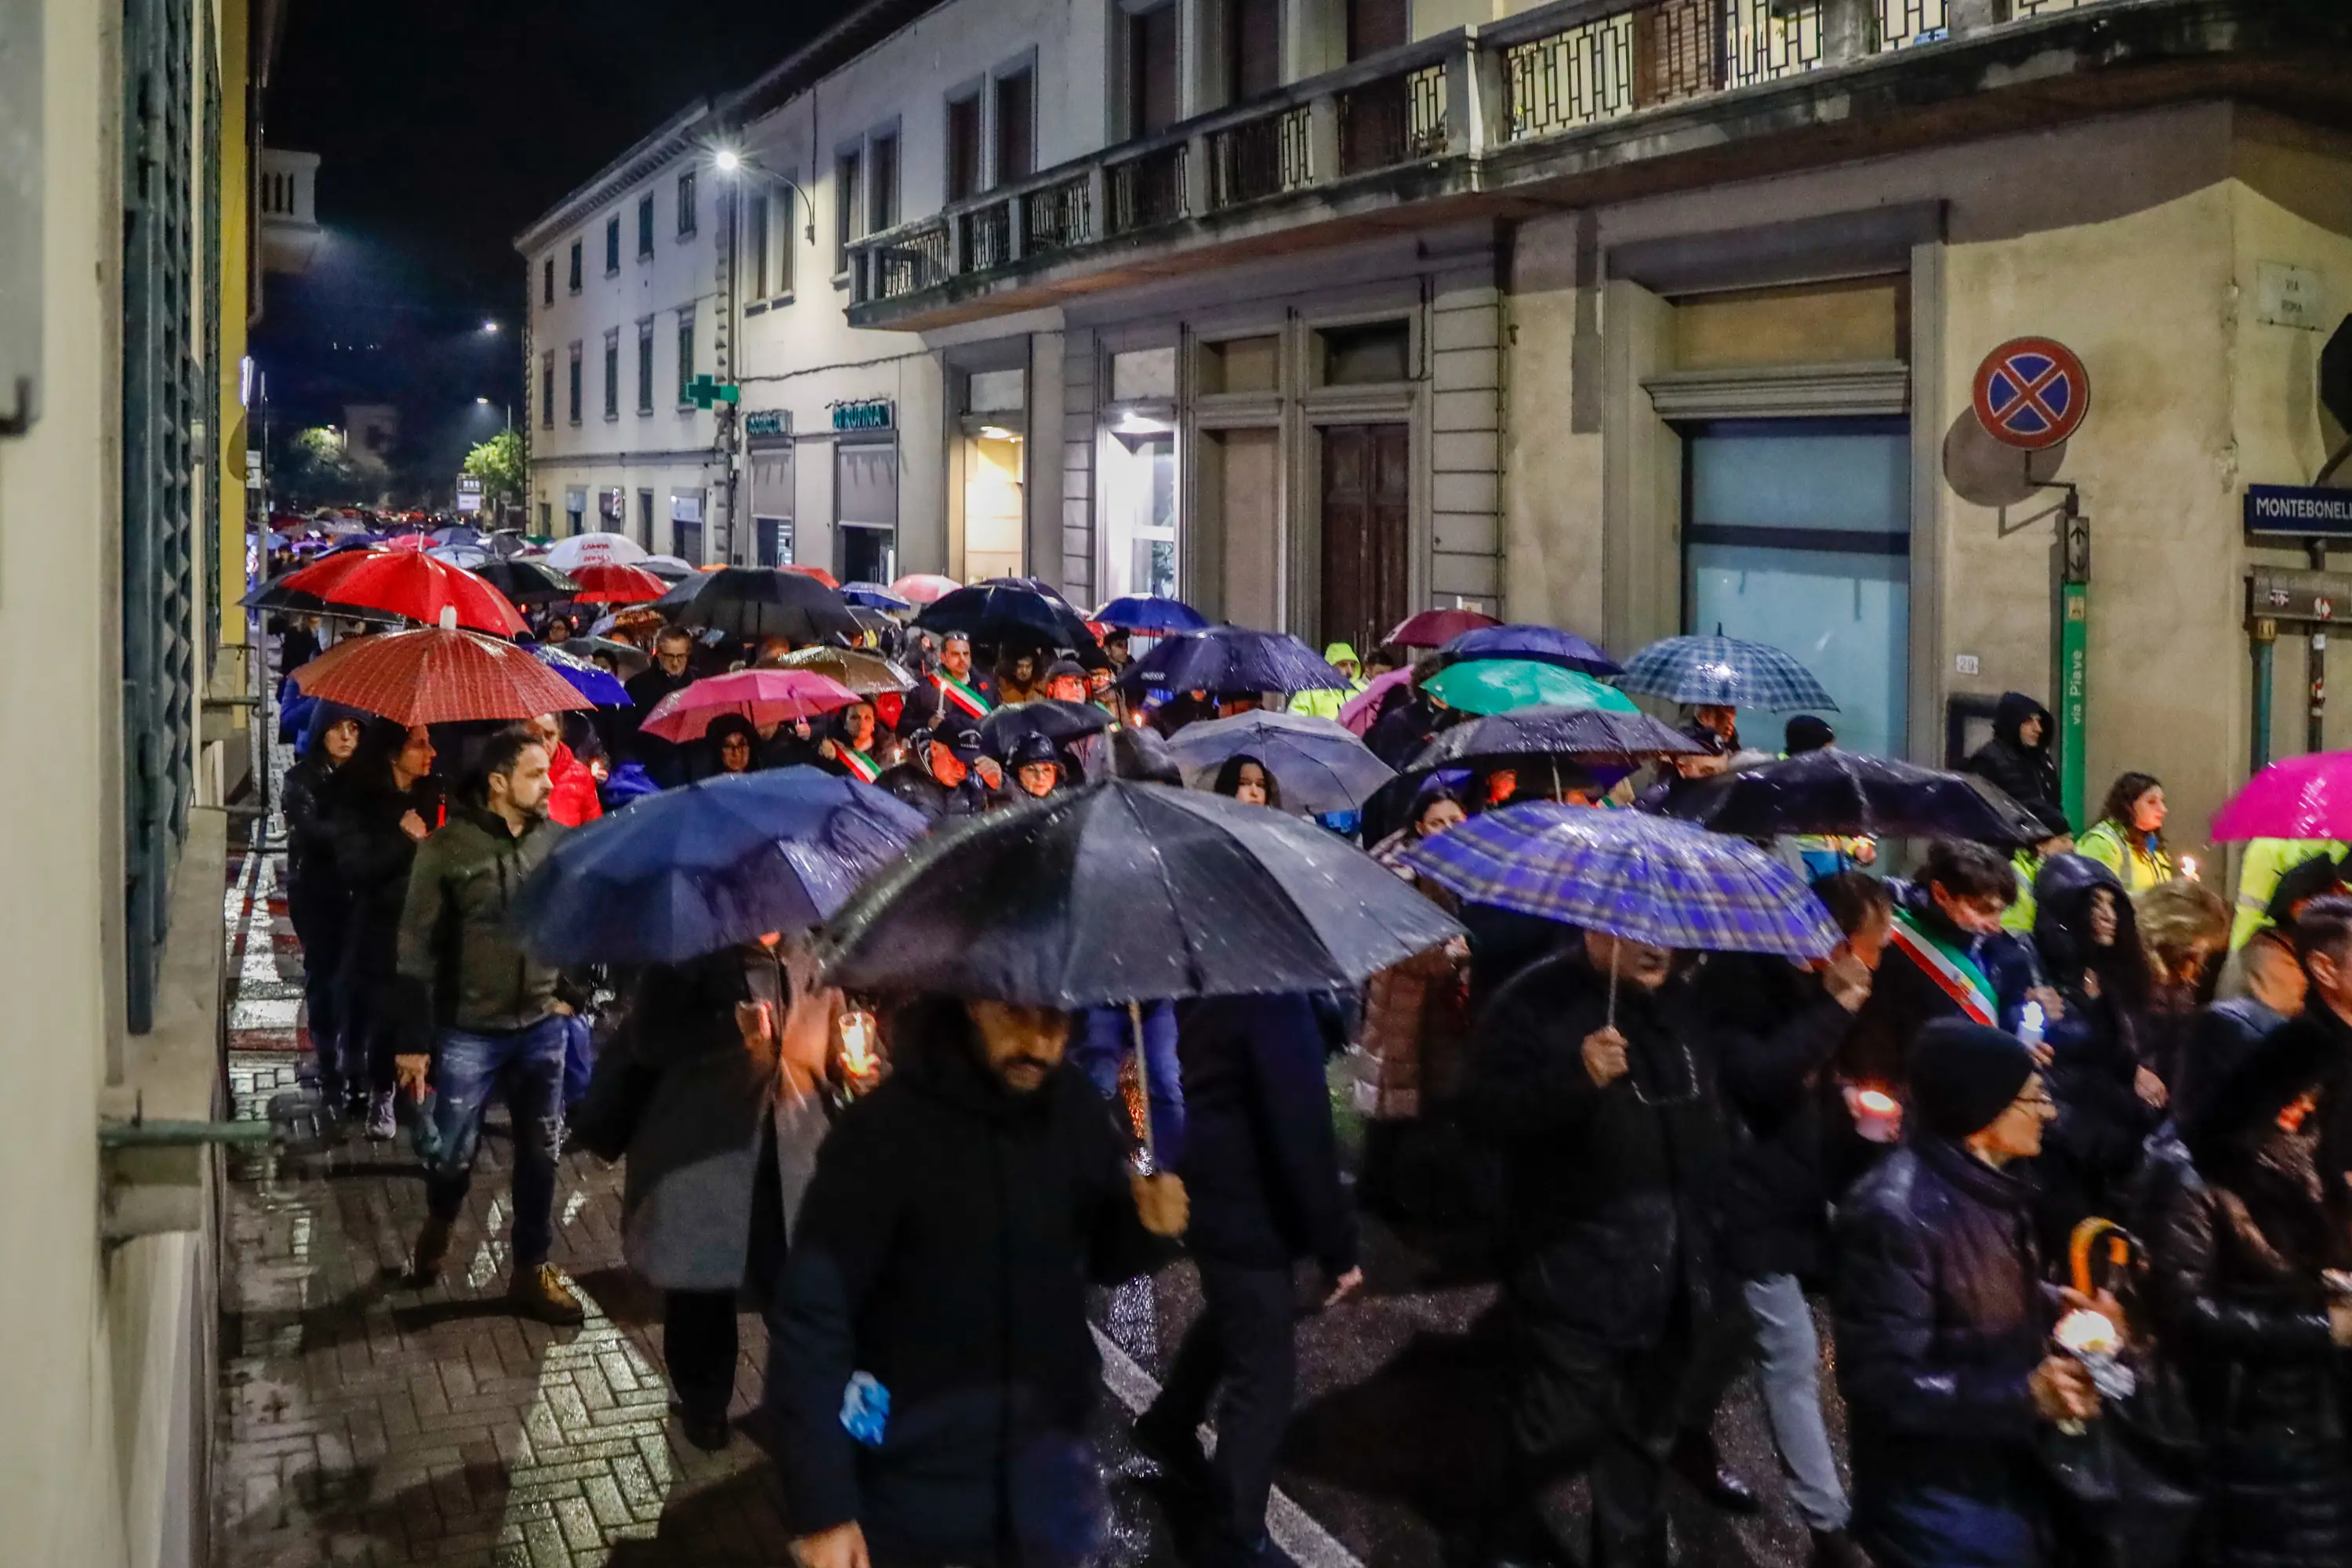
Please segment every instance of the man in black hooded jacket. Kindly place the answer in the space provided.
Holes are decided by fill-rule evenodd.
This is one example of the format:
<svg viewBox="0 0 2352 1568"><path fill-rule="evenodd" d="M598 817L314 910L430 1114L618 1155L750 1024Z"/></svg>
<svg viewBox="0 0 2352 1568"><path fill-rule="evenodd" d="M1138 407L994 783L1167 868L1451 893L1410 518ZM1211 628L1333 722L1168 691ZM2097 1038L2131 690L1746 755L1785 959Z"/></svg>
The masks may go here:
<svg viewBox="0 0 2352 1568"><path fill-rule="evenodd" d="M2011 691L2000 696L1994 719L1992 739L1964 761L1961 770L1983 777L2026 806L2060 805L2056 763L2051 750L2052 719L2047 709L2026 694Z"/></svg>
<svg viewBox="0 0 2352 1568"><path fill-rule="evenodd" d="M1668 951L1586 931L1580 946L1533 964L1503 988L1483 1016L1464 1108L1466 1121L1502 1147L1513 1250L1504 1293L1517 1321L1519 1369L1509 1420L1511 1446L1486 1522L1482 1555L1489 1564L1556 1560L1538 1504L1551 1479L1580 1468L1589 1471L1598 1563L1612 1568L1663 1568L1666 1559L1664 1479L1700 1346L1715 1344L1738 1300L1718 1268L1717 1205L1726 1140L1712 1051Z"/></svg>
<svg viewBox="0 0 2352 1568"><path fill-rule="evenodd" d="M824 1143L793 1235L782 1329L772 1348L798 1562L808 1568L987 1563L1023 1568L1074 1564L1099 1545L1103 1497L1087 1426L1099 1391L1099 1360L1085 1314L1085 1285L1127 1279L1158 1260L1158 1242L1185 1228L1185 1192L1175 1176L1128 1174L1118 1132L1097 1090L1065 1058L1070 1021L1058 1011L931 998L902 1009L890 1024L894 1075L845 1112Z"/></svg>

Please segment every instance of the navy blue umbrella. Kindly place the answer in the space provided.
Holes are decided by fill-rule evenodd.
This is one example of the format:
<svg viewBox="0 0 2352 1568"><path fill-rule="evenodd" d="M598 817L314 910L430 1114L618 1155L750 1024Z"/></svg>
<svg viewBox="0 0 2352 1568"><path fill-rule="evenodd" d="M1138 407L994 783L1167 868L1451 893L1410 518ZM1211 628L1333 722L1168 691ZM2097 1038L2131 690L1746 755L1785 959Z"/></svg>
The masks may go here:
<svg viewBox="0 0 2352 1568"><path fill-rule="evenodd" d="M597 707L621 707L633 705L625 686L617 677L589 659L579 657L559 646L533 644L530 651Z"/></svg>
<svg viewBox="0 0 2352 1568"><path fill-rule="evenodd" d="M839 591L845 600L852 605L887 611L904 611L912 608L912 602L895 593L887 585L870 582L852 582L842 584Z"/></svg>
<svg viewBox="0 0 2352 1568"><path fill-rule="evenodd" d="M645 797L566 836L518 893L513 916L529 949L554 964L678 963L773 932L814 926L841 907L874 870L902 855L929 826L927 817L882 791L806 765L719 777Z"/></svg>
<svg viewBox="0 0 2352 1568"><path fill-rule="evenodd" d="M1131 595L1115 598L1103 605L1091 618L1102 625L1155 636L1202 631L1213 626L1207 617L1181 600L1152 595Z"/></svg>
<svg viewBox="0 0 2352 1568"><path fill-rule="evenodd" d="M1950 838L2006 845L2027 845L2048 836L2050 829L2002 791L1982 779L1831 747L1731 773L1675 783L1649 809L1741 837L1768 837L1789 833Z"/></svg>
<svg viewBox="0 0 2352 1568"><path fill-rule="evenodd" d="M1442 651L1458 662L1484 659L1511 659L1537 661L1598 676L1620 674L1622 668L1598 647L1574 633L1546 626L1517 623L1475 628L1460 634L1444 646Z"/></svg>
<svg viewBox="0 0 2352 1568"><path fill-rule="evenodd" d="M1349 692L1355 688L1330 665L1292 635L1220 626L1204 632L1169 637L1127 668L1120 683L1131 692L1156 689L1177 692L1202 691L1222 695L1328 689Z"/></svg>

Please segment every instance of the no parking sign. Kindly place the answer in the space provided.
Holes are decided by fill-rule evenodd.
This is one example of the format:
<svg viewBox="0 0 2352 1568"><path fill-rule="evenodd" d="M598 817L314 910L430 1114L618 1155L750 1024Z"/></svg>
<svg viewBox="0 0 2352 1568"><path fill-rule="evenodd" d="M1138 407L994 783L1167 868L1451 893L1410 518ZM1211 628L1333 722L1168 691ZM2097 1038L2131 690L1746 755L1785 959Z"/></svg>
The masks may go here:
<svg viewBox="0 0 2352 1568"><path fill-rule="evenodd" d="M2047 338L2023 337L2005 342L1986 357L1976 375L1973 393L1974 414L1988 433L2002 444L2028 451L2047 449L2066 440L2080 426L2089 407L2089 380L2081 360L2064 345Z"/></svg>

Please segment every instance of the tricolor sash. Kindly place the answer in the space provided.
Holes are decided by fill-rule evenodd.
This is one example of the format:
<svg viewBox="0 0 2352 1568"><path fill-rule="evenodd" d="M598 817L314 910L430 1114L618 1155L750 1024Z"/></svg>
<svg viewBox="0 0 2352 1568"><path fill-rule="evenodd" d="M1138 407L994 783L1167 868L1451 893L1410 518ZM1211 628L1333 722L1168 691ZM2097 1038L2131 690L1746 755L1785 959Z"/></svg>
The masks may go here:
<svg viewBox="0 0 2352 1568"><path fill-rule="evenodd" d="M1996 1026L1995 998L1991 984L1979 966L1968 954L1928 931L1898 904L1891 931L1891 940L1975 1022L1988 1026Z"/></svg>
<svg viewBox="0 0 2352 1568"><path fill-rule="evenodd" d="M952 704L974 719L984 718L990 710L990 704L977 690L943 670L934 672L932 679L945 703Z"/></svg>
<svg viewBox="0 0 2352 1568"><path fill-rule="evenodd" d="M878 778L879 768L868 755L845 744L835 742L835 755L851 775L861 782L871 784Z"/></svg>

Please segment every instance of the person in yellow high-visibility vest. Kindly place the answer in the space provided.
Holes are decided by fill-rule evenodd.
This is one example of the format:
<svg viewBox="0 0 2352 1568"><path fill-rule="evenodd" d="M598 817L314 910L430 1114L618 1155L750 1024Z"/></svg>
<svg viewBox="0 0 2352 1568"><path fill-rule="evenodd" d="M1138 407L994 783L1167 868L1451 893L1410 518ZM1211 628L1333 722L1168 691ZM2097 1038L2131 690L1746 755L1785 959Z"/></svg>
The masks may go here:
<svg viewBox="0 0 2352 1568"><path fill-rule="evenodd" d="M2011 861L2018 879L2018 896L2002 916L2002 928L2015 934L2030 936L2033 930L2037 906L2033 892L2034 883L2043 864L2053 856L2075 852L2075 841L2063 811L2053 803L2038 802L2026 807L2053 836L2029 847L2018 849Z"/></svg>
<svg viewBox="0 0 2352 1568"><path fill-rule="evenodd" d="M2255 838L2248 842L2242 862L2230 947L2234 952L2269 922L2266 911L2282 877L2295 866L2320 854L2340 861L2346 856L2347 845L2332 839Z"/></svg>
<svg viewBox="0 0 2352 1568"><path fill-rule="evenodd" d="M2136 895L2173 879L2179 872L2162 834L2168 809L2161 783L2151 775L2132 771L2119 776L2109 792L2097 822L2078 838L2076 852L2107 867L2121 880L2127 893Z"/></svg>
<svg viewBox="0 0 2352 1568"><path fill-rule="evenodd" d="M1350 683L1348 690L1325 689L1299 692L1293 695L1289 703L1290 711L1335 720L1344 703L1365 689L1367 683L1360 677L1360 662L1351 645L1344 641L1334 641L1324 649L1324 658Z"/></svg>

